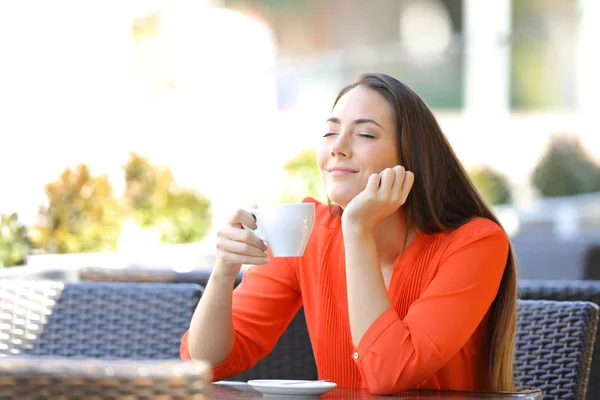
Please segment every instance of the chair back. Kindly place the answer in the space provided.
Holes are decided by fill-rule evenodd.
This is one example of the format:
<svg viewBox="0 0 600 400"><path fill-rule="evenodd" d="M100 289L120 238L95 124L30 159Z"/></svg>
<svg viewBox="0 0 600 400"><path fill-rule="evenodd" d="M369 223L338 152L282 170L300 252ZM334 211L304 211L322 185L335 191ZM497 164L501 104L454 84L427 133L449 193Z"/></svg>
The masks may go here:
<svg viewBox="0 0 600 400"><path fill-rule="evenodd" d="M515 357L515 380L518 390L540 388L544 394L544 399L568 399L585 400L593 349L598 323L598 305L590 302L534 300L519 300L517 306L517 327Z"/></svg>
<svg viewBox="0 0 600 400"><path fill-rule="evenodd" d="M0 280L0 306L3 316L0 326L0 357L19 355L113 359L179 359L180 340L187 328L202 292L201 286L193 284L133 283L105 282L73 282Z"/></svg>
<svg viewBox="0 0 600 400"><path fill-rule="evenodd" d="M272 352L257 362L254 367L230 379L230 380L243 381L268 378L279 379L305 379L310 380L318 378L316 365L304 314L303 306L301 307L273 348ZM85 268L80 271L80 279L91 281L100 280L134 282L192 282L205 287L211 274L211 270L196 270L185 272L178 272L171 269L141 268L112 269L95 267L97 268ZM235 288L241 283L243 273L240 273L235 282Z"/></svg>
<svg viewBox="0 0 600 400"><path fill-rule="evenodd" d="M590 301L600 306L600 281L560 281L538 280L520 280L519 285L520 296L522 299L541 300L570 301ZM587 400L593 400L600 399L600 325L596 331L596 338L594 347L589 380L587 391Z"/></svg>

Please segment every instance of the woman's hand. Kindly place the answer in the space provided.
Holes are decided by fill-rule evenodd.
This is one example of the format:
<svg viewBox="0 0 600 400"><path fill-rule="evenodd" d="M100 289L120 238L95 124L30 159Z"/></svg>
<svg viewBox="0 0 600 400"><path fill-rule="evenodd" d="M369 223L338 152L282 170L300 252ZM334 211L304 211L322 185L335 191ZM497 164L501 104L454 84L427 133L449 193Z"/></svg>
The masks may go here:
<svg viewBox="0 0 600 400"><path fill-rule="evenodd" d="M349 223L371 231L377 224L377 223L397 210L404 204L412 187L414 180L414 174L409 171L405 171L404 167L399 165L392 168L387 168L378 174L372 174L369 178L365 189L350 201L344 210L342 217L343 223Z"/></svg>
<svg viewBox="0 0 600 400"><path fill-rule="evenodd" d="M253 265L264 264L270 261L266 252L267 247L263 241L258 238L255 234L243 228L242 224L252 229L256 229L256 224L254 216L249 212L243 209L239 209L235 213L228 221L226 225L218 231L217 235L215 272L230 279L235 279L239 273L242 264L249 264Z"/></svg>

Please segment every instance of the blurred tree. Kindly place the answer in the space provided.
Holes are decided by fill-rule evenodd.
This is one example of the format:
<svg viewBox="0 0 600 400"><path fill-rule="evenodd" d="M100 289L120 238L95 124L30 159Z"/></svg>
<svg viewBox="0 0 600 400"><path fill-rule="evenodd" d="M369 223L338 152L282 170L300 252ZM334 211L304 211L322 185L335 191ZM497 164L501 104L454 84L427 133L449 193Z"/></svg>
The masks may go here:
<svg viewBox="0 0 600 400"><path fill-rule="evenodd" d="M551 1L543 0L541 1L512 1L512 30L508 46L510 53L510 76L511 106L512 110L559 109L573 109L576 105L576 99L574 95L576 84L578 27L581 19L581 11L577 1L567 0L559 0Z"/></svg>
<svg viewBox="0 0 600 400"><path fill-rule="evenodd" d="M58 180L46 185L45 190L48 200L47 206L40 207L36 223L32 228L30 237L35 247L49 253L75 253L114 250L120 233L121 214L118 200L113 196L111 184L106 176L93 177L86 165L80 164L73 170L66 168Z"/></svg>
<svg viewBox="0 0 600 400"><path fill-rule="evenodd" d="M516 41L511 48L511 106L515 109L545 109L556 107L559 96L555 93L557 90L553 77L553 67L547 61L544 52L544 47L547 41L531 39Z"/></svg>
<svg viewBox="0 0 600 400"><path fill-rule="evenodd" d="M578 138L560 135L551 138L548 149L534 170L531 180L534 187L545 197L573 195L600 191L600 167L585 151Z"/></svg>
<svg viewBox="0 0 600 400"><path fill-rule="evenodd" d="M189 189L170 193L169 192L163 218L159 222L161 237L161 242L170 244L194 242L199 241L207 234L211 224L211 218L210 201L199 193Z"/></svg>
<svg viewBox="0 0 600 400"><path fill-rule="evenodd" d="M210 201L202 195L192 190L177 188L170 169L152 165L148 159L132 152L128 161L124 168L126 185L125 192L125 203L129 214L132 214L140 226L144 228L156 227L160 230L161 242L170 244L192 242L201 240L209 230L211 223Z"/></svg>
<svg viewBox="0 0 600 400"><path fill-rule="evenodd" d="M307 149L302 151L284 166L284 170L288 178L284 184L282 199L283 202L301 202L305 197L309 196L323 202L327 201L319 170L316 163L316 150L312 149Z"/></svg>
<svg viewBox="0 0 600 400"><path fill-rule="evenodd" d="M488 166L476 168L468 172L473 183L481 195L490 205L498 205L512 202L512 197L509 183L506 177L494 170Z"/></svg>
<svg viewBox="0 0 600 400"><path fill-rule="evenodd" d="M131 153L128 161L123 168L125 176L125 202L129 209L129 212L133 213L140 226L146 228L152 226L161 216L167 206L168 196L174 185L174 180L170 170L154 166L145 158L135 153Z"/></svg>
<svg viewBox="0 0 600 400"><path fill-rule="evenodd" d="M25 226L19 222L18 216L15 212L13 214L0 216L0 267L22 265L24 264L31 245L27 235L27 231Z"/></svg>

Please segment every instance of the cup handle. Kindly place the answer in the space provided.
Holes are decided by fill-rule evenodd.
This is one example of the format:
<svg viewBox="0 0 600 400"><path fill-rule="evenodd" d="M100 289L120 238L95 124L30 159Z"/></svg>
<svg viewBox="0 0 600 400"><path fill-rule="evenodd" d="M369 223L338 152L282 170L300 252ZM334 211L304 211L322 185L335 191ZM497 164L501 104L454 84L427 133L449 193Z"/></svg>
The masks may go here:
<svg viewBox="0 0 600 400"><path fill-rule="evenodd" d="M252 229L244 225L242 225L244 229L253 233L260 239L263 241L267 241L266 237L262 231L261 232L260 226L258 222L259 218L259 214L257 209L253 209L249 210L246 210L255 217L256 221L257 228L256 229Z"/></svg>

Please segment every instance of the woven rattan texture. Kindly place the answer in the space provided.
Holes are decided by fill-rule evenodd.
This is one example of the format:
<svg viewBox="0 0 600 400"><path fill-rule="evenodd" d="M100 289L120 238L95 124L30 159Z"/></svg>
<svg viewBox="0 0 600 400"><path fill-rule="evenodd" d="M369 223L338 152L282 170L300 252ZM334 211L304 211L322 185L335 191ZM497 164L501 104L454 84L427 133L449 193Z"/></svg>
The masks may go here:
<svg viewBox="0 0 600 400"><path fill-rule="evenodd" d="M517 389L541 388L544 394L544 399L585 399L594 342L598 320L598 305L588 302L568 302L537 300L520 300L518 304L517 319L517 333L515 353Z"/></svg>
<svg viewBox="0 0 600 400"><path fill-rule="evenodd" d="M209 399L211 374L209 365L205 363L194 363L177 360L160 361L154 360L110 360L20 356L4 358L0 364L0 398L5 399L153 399L161 398L178 399Z"/></svg>
<svg viewBox="0 0 600 400"><path fill-rule="evenodd" d="M188 327L195 307L201 295L202 288L198 285L188 284L79 282L65 283L54 281L7 281L0 281L0 356L23 354L41 356L54 356L78 358L128 359L179 359L180 338Z"/></svg>
<svg viewBox="0 0 600 400"><path fill-rule="evenodd" d="M245 381L253 379L269 378L276 379L317 379L317 370L303 309L301 307L274 347L271 353L258 361L254 367L230 379ZM163 280L167 282L193 282L205 287L210 275L210 270L199 270L182 273L167 269L154 269L132 268L123 270L103 268L85 268L80 271L80 279L93 281L94 280L135 282L159 282ZM242 274L236 279L235 286L241 284Z"/></svg>
<svg viewBox="0 0 600 400"><path fill-rule="evenodd" d="M520 297L523 299L530 299L535 300L539 299L563 301L589 301L594 303L600 305L600 281L556 281L534 280L523 280L519 282ZM600 337L600 329L597 329L595 342L587 391L587 400L596 400L600 399Z"/></svg>

